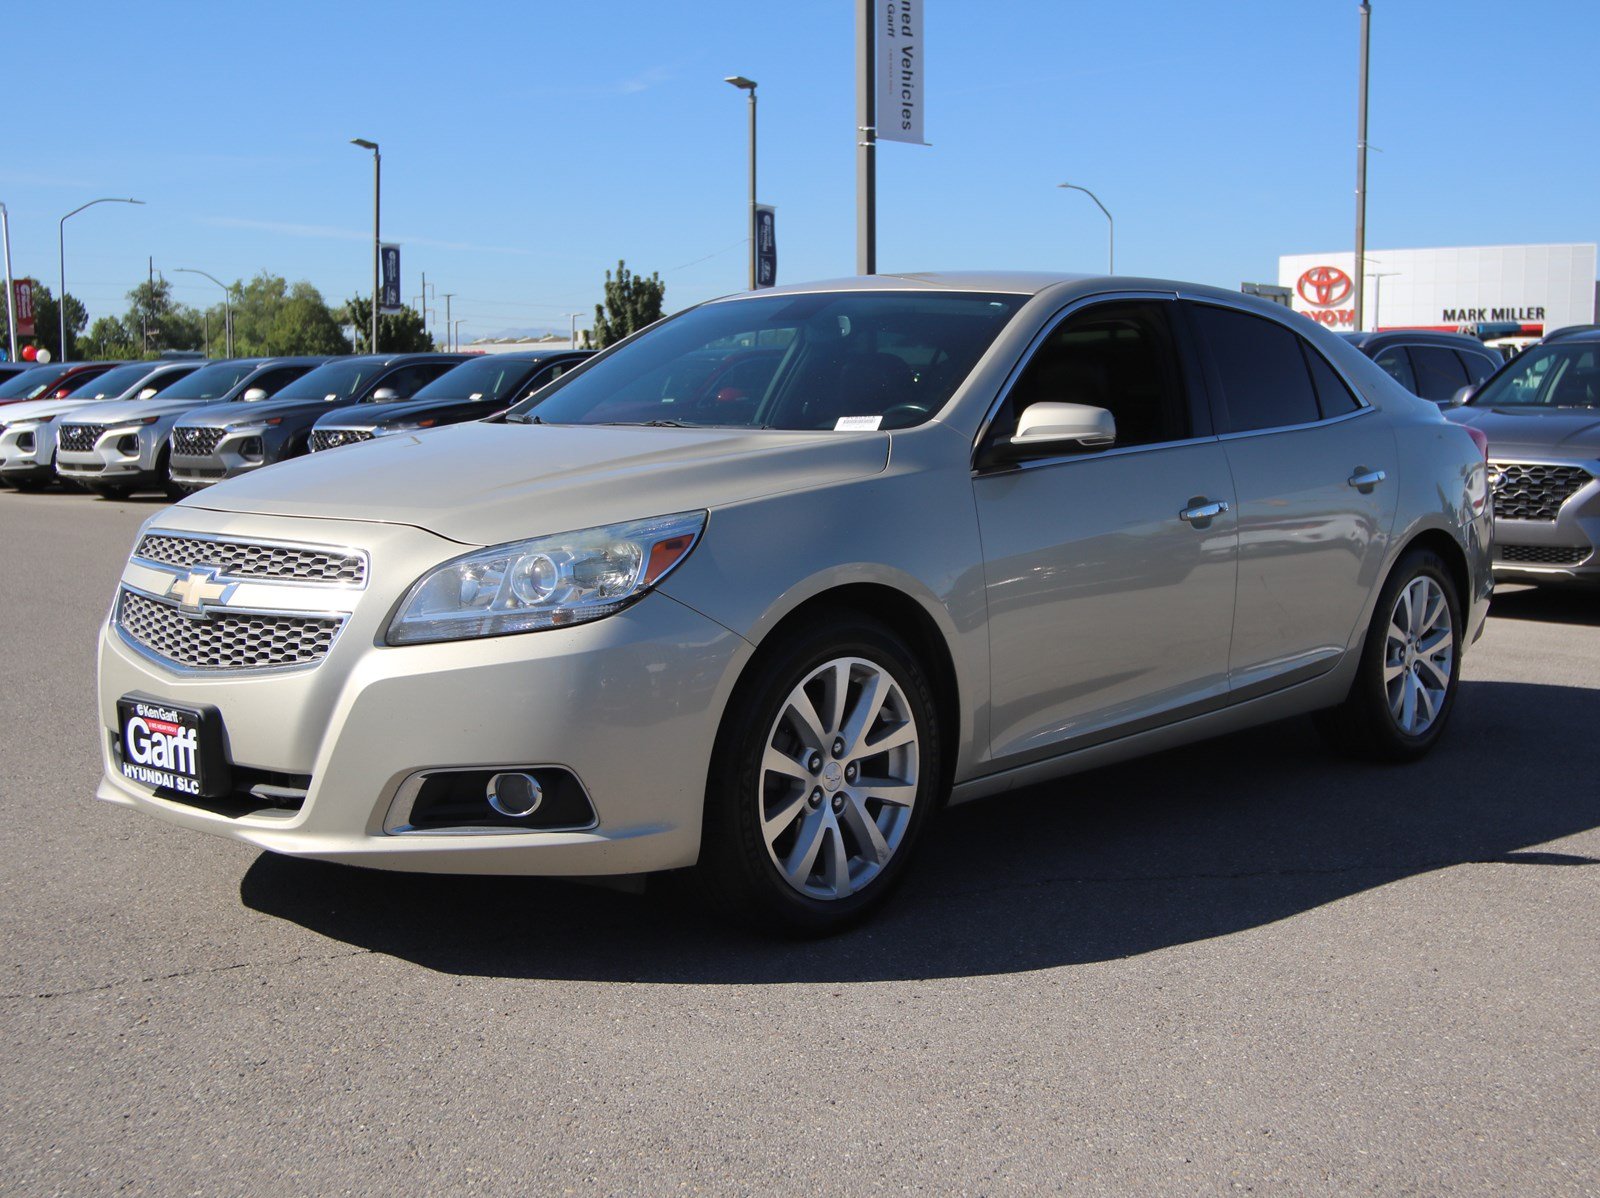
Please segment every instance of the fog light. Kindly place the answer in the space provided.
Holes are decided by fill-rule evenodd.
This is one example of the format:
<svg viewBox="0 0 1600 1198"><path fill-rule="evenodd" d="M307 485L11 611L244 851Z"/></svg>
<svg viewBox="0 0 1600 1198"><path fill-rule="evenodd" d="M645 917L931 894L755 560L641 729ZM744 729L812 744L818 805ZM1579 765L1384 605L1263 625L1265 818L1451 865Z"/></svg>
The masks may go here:
<svg viewBox="0 0 1600 1198"><path fill-rule="evenodd" d="M119 438L116 444L117 451L124 455L131 455L138 452L138 438L136 434L129 434Z"/></svg>
<svg viewBox="0 0 1600 1198"><path fill-rule="evenodd" d="M500 773L491 777L486 788L487 802L493 810L509 818L523 818L534 814L540 807L543 797L542 789L539 783L533 776L523 773Z"/></svg>
<svg viewBox="0 0 1600 1198"><path fill-rule="evenodd" d="M263 444L260 436L253 436L242 441L239 446L239 452L242 457L260 459L263 455Z"/></svg>

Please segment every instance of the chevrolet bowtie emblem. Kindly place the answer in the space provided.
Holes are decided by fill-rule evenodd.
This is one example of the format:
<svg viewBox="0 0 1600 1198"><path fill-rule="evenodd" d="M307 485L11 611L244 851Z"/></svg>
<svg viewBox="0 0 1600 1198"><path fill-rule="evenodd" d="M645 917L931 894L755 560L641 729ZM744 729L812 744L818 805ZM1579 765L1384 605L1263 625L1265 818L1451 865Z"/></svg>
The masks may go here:
<svg viewBox="0 0 1600 1198"><path fill-rule="evenodd" d="M177 598L182 606L199 611L207 602L224 599L231 588L215 581L215 572L208 570L195 570L182 579L173 578L168 585L167 594Z"/></svg>

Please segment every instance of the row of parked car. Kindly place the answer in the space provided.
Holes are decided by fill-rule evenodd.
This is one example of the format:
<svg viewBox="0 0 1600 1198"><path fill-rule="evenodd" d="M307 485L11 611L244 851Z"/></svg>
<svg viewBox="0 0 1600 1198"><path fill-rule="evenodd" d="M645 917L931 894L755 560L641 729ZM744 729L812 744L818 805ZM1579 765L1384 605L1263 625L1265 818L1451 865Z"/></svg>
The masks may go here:
<svg viewBox="0 0 1600 1198"><path fill-rule="evenodd" d="M0 383L0 482L22 489L40 489L59 478L107 497L122 497L141 489L164 489L174 496L292 457L387 435L477 419L523 400L588 355L588 351L531 352L495 355L416 353L357 356L206 360L178 359L121 363L70 363L32 367Z"/></svg>

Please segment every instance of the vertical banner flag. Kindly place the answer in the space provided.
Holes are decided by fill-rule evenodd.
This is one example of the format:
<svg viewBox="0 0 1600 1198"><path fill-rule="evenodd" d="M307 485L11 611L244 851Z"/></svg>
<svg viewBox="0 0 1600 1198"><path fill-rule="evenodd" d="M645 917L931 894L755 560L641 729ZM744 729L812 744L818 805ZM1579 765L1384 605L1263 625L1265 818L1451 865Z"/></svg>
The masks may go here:
<svg viewBox="0 0 1600 1198"><path fill-rule="evenodd" d="M876 60L876 139L924 144L923 108L925 89L925 54L922 0L877 0Z"/></svg>
<svg viewBox="0 0 1600 1198"><path fill-rule="evenodd" d="M381 272L381 289L382 295L379 310L381 314L396 314L402 311L400 263L400 245L391 243L383 243L380 248Z"/></svg>
<svg viewBox="0 0 1600 1198"><path fill-rule="evenodd" d="M758 289L776 285L777 257L775 235L775 207L757 204L756 209L756 285Z"/></svg>
<svg viewBox="0 0 1600 1198"><path fill-rule="evenodd" d="M32 296L34 284L31 279L19 279L14 281L14 303L17 327L16 332L17 337L31 337L35 335L35 316Z"/></svg>

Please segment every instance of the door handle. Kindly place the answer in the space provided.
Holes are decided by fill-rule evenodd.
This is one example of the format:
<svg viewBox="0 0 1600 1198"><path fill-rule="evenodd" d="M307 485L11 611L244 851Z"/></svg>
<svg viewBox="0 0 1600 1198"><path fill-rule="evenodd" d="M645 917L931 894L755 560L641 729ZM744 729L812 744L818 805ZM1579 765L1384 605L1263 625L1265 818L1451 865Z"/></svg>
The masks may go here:
<svg viewBox="0 0 1600 1198"><path fill-rule="evenodd" d="M1386 471L1380 470L1367 471L1362 467L1358 467L1356 471L1347 481L1348 485L1364 493L1370 493L1375 487L1386 479Z"/></svg>
<svg viewBox="0 0 1600 1198"><path fill-rule="evenodd" d="M1198 528L1206 528L1217 516L1227 513L1231 506L1225 501L1214 501L1201 497L1191 500L1191 506L1179 512L1179 518Z"/></svg>

